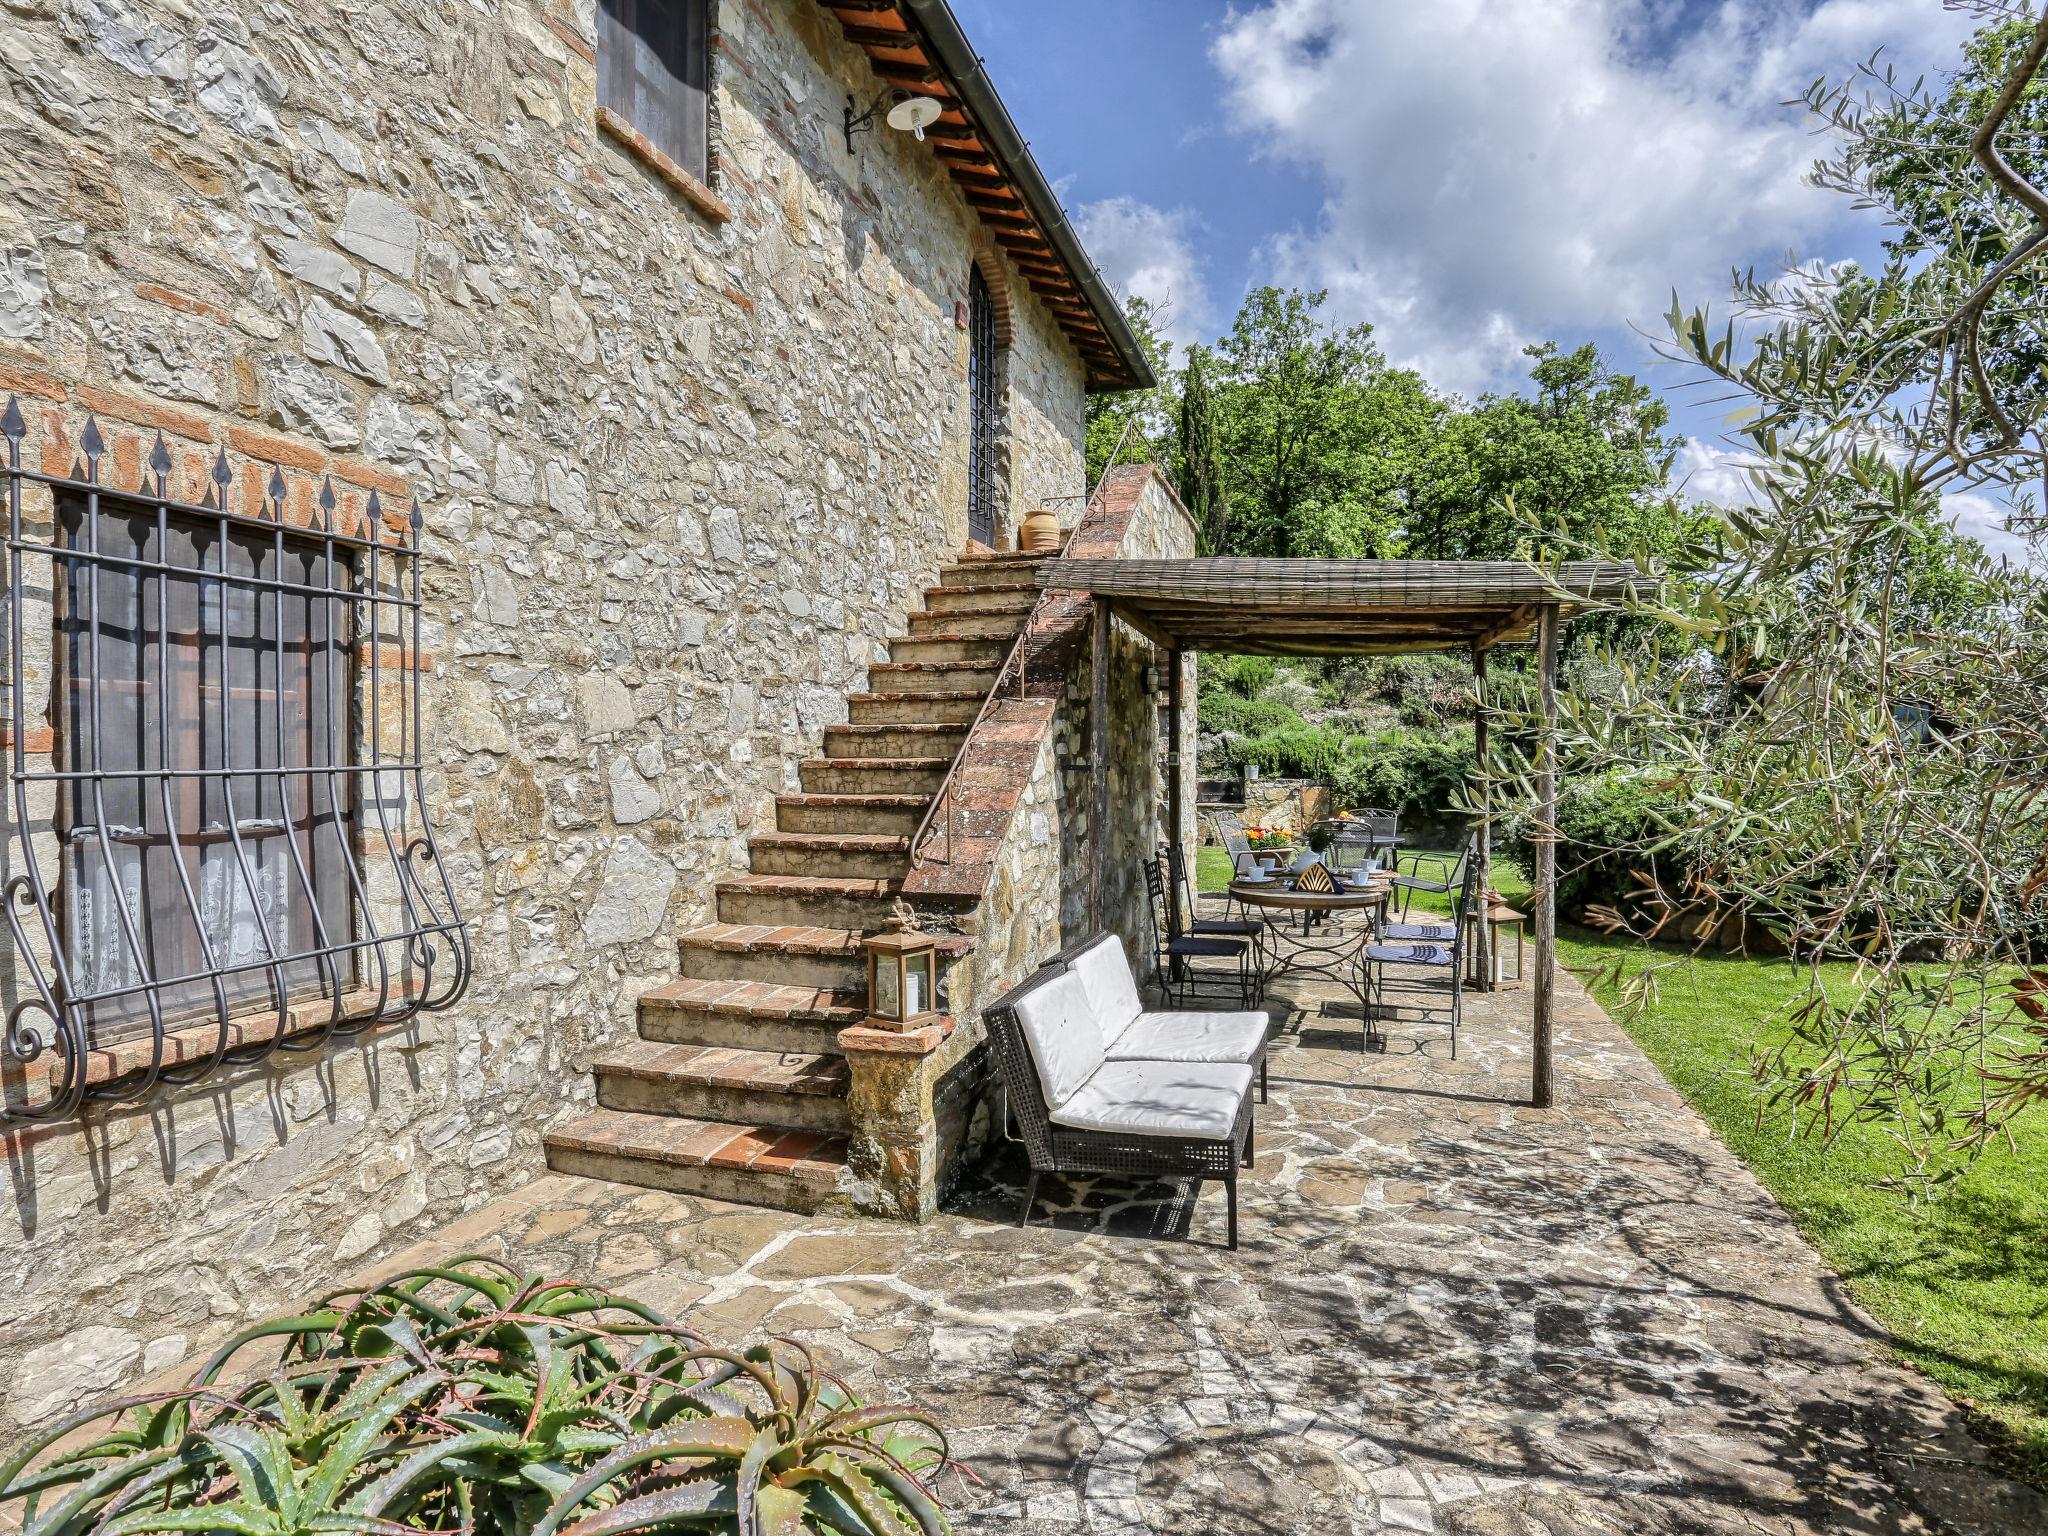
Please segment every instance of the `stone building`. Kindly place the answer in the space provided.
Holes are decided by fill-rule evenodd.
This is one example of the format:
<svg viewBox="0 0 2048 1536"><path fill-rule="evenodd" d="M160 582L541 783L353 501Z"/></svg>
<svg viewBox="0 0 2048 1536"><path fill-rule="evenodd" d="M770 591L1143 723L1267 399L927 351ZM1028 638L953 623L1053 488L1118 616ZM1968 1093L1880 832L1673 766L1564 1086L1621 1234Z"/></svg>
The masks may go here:
<svg viewBox="0 0 2048 1536"><path fill-rule="evenodd" d="M1086 824L1090 652L1077 602L1040 591L1014 532L1026 509L1053 508L1080 552L1192 554L1192 525L1155 470L1125 466L1086 497L1085 398L1147 381L1146 362L942 0L0 0L0 438L10 521L5 1099L7 1328L0 1335L0 1435L161 1367L552 1167L719 1197L917 1219L986 1128L978 1006L1090 922L1086 850L1110 850L1102 922L1143 935L1136 857L1159 842L1165 752L1150 645L1120 629L1112 647L1113 825ZM862 1030L860 943L902 900L943 936L948 1024L903 1036Z"/></svg>

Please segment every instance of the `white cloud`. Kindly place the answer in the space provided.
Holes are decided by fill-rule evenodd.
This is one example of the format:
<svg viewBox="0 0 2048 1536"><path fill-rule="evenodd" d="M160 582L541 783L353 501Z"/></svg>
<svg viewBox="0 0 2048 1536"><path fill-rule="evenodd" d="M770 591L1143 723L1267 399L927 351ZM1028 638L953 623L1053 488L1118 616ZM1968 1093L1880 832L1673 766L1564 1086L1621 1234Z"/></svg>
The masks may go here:
<svg viewBox="0 0 2048 1536"><path fill-rule="evenodd" d="M1884 44L1907 71L1949 62L1973 22L1928 0L1729 0L1688 13L1664 0L1443 0L1258 0L1228 16L1212 47L1232 120L1266 152L1317 172L1326 190L1318 224L1275 239L1266 253L1276 280L1331 289L1334 318L1371 320L1390 355L1465 393L1521 379L1520 343L1549 336L1564 341L1634 323L1657 332L1674 287L1691 303L1719 298L1732 265L1771 261L1796 245L1838 249L1851 214L1846 200L1802 185L1817 146L1798 109L1782 105L1818 75L1840 75Z"/></svg>
<svg viewBox="0 0 2048 1536"><path fill-rule="evenodd" d="M1121 292L1141 296L1152 304L1162 335L1179 347L1207 339L1211 312L1203 272L1190 237L1195 215L1186 210L1163 210L1128 196L1118 196L1082 206L1073 217L1083 243L1109 282Z"/></svg>

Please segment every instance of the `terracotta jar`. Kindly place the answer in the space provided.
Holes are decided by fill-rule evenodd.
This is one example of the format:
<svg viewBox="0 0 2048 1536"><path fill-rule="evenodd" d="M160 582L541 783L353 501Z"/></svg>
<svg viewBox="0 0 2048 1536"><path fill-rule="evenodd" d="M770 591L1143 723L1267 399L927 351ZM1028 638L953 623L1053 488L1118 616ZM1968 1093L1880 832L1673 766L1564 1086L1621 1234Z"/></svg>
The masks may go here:
<svg viewBox="0 0 2048 1536"><path fill-rule="evenodd" d="M1019 537L1020 549L1030 552L1055 551L1060 547L1062 534L1056 514L1048 509L1040 508L1028 514L1022 521Z"/></svg>

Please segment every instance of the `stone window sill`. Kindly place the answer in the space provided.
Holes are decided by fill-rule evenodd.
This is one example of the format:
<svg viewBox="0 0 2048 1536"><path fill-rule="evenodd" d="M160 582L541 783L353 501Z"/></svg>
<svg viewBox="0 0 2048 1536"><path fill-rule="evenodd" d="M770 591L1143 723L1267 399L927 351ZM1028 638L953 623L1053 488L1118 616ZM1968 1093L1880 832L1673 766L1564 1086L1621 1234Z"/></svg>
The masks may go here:
<svg viewBox="0 0 2048 1536"><path fill-rule="evenodd" d="M9 1061L0 1067L0 1095L10 1107L32 1107L48 1101L61 1081L63 1059L52 1050L26 1066ZM107 1045L91 1046L86 1053L86 1085L104 1085L149 1069L153 1042L146 1036ZM162 1067L168 1069L209 1060L217 1047L221 1029L212 1018L182 1027L167 1029L163 1038ZM276 1009L266 1004L229 1016L226 1042L231 1052L267 1044L276 1035ZM332 1015L331 1003L316 997L289 1005L285 1039L289 1041L325 1028ZM358 1025L372 1017L378 1005L378 992L373 987L343 994L341 1023ZM393 1000L407 994L394 985Z"/></svg>
<svg viewBox="0 0 2048 1536"><path fill-rule="evenodd" d="M707 186L661 151L620 114L609 107L599 106L595 113L599 127L670 186L701 214L716 223L728 222L732 216L730 208Z"/></svg>

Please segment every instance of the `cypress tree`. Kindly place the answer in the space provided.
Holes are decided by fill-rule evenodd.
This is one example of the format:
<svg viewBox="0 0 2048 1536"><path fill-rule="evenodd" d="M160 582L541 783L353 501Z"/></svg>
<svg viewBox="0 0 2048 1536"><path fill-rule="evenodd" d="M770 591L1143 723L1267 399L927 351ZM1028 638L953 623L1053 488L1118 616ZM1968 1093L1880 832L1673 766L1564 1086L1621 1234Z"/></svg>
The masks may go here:
<svg viewBox="0 0 2048 1536"><path fill-rule="evenodd" d="M1190 347L1184 372L1180 417L1180 491L1195 521L1204 554L1222 553L1226 549L1229 529L1229 498L1223 482L1223 466L1214 416L1214 398L1207 383L1207 354L1201 347Z"/></svg>

